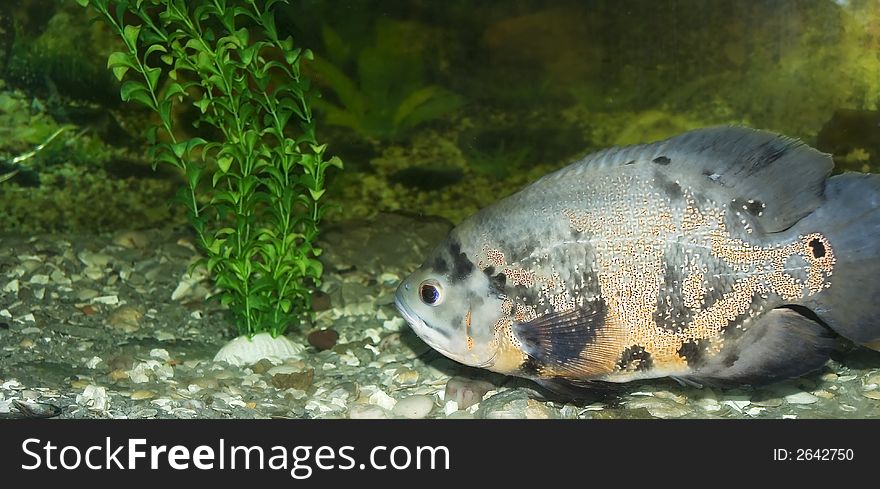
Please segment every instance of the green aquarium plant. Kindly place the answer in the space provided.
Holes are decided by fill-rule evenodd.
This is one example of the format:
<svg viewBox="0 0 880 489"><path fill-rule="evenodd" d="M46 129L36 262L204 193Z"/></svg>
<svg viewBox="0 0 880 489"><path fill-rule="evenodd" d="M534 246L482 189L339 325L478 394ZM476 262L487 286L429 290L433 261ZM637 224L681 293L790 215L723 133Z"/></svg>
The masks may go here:
<svg viewBox="0 0 880 489"><path fill-rule="evenodd" d="M92 7L120 37L126 49L110 54L108 66L119 81L122 100L138 102L156 113L159 121L148 133L151 160L179 168L187 185L177 195L185 207L205 257L202 261L220 290L219 299L233 312L240 333L249 337L265 331L276 337L310 310L311 286L318 285L323 271L315 241L320 221L328 207L323 201L326 171L331 167L342 168L339 158L326 158L325 147L316 140L308 80L301 75L300 60L312 57L311 51L294 46L293 39L280 37L273 17L273 5L287 0L76 0L82 5ZM196 125L206 137L188 137L174 115L188 107L198 114Z"/></svg>
<svg viewBox="0 0 880 489"><path fill-rule="evenodd" d="M424 64L420 55L407 46L405 29L400 22L380 19L375 26L375 42L357 51L347 43L329 26L323 26L322 33L328 59L316 56L308 64L319 78L333 93L335 100L315 99L315 107L325 115L326 123L349 128L365 138L382 141L395 141L422 123L436 119L463 106L465 101L462 96L436 84L425 84ZM356 77L351 77L339 66L354 61Z"/></svg>

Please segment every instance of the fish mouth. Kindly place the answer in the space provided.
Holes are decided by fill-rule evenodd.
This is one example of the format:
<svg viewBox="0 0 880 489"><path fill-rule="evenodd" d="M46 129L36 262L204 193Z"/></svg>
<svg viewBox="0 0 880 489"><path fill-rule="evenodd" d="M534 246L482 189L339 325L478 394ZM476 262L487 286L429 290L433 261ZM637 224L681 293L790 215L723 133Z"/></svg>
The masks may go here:
<svg viewBox="0 0 880 489"><path fill-rule="evenodd" d="M424 321L415 314L404 302L399 293L395 295L395 305L400 313L413 329L417 332L416 326L427 328L427 326Z"/></svg>
<svg viewBox="0 0 880 489"><path fill-rule="evenodd" d="M454 360L458 361L458 357L446 349L439 346L437 341L431 338L431 332L436 331L425 323L426 322L415 314L404 301L398 292L395 296L395 306L410 326L411 329L429 346L445 356Z"/></svg>

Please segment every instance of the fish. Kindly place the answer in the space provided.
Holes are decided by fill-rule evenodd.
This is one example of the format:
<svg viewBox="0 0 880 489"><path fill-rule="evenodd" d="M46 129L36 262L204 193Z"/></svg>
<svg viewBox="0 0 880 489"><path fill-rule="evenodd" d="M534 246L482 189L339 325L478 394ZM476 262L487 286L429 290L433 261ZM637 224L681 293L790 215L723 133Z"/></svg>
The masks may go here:
<svg viewBox="0 0 880 489"><path fill-rule="evenodd" d="M602 150L546 176L462 221L435 247L422 264L397 286L395 305L415 333L434 350L459 363L532 380L553 391L573 396L600 386L620 386L625 382L668 377L693 386L756 386L802 376L824 367L839 337L880 351L880 175L857 173L832 174L832 157L792 138L763 130L727 126L698 129L659 142Z"/></svg>

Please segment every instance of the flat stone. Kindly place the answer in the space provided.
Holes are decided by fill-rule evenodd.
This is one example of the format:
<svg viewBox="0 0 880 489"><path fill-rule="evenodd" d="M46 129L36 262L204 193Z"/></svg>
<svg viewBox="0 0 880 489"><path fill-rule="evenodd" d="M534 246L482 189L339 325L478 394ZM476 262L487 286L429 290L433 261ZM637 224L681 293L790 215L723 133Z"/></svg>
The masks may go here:
<svg viewBox="0 0 880 489"><path fill-rule="evenodd" d="M392 410L394 414L411 419L420 419L425 417L431 412L434 407L434 398L426 395L413 395L398 401Z"/></svg>
<svg viewBox="0 0 880 489"><path fill-rule="evenodd" d="M156 393L152 391L148 390L139 390L132 393L130 397L133 400L142 400L151 399L155 397Z"/></svg>
<svg viewBox="0 0 880 489"><path fill-rule="evenodd" d="M282 389L295 388L293 389L305 390L310 387L314 378L314 369L310 369L304 372L288 373L280 373L272 376L272 384L277 388Z"/></svg>
<svg viewBox="0 0 880 489"><path fill-rule="evenodd" d="M873 391L862 392L862 395L867 398L874 400L880 400L880 391L875 390Z"/></svg>
<svg viewBox="0 0 880 489"><path fill-rule="evenodd" d="M786 396L785 397L785 401L790 404L802 405L807 404L812 404L817 402L819 398L816 396L808 392L800 392Z"/></svg>

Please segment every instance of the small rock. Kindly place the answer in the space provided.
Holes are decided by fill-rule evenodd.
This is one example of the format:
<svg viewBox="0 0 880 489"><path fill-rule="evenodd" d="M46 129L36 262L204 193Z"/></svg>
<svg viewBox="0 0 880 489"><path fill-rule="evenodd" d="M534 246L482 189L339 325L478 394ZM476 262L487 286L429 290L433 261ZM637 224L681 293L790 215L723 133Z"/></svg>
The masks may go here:
<svg viewBox="0 0 880 489"><path fill-rule="evenodd" d="M115 369L128 370L132 367L134 363L134 359L131 355L122 353L124 354L118 354L106 359L106 363L110 369Z"/></svg>
<svg viewBox="0 0 880 489"><path fill-rule="evenodd" d="M781 406L783 404L783 400L779 398L770 398L764 400L756 401L752 401L752 404L756 406L763 407L773 408Z"/></svg>
<svg viewBox="0 0 880 489"><path fill-rule="evenodd" d="M128 372L122 369L114 369L109 374L110 379L116 382L130 378Z"/></svg>
<svg viewBox="0 0 880 489"><path fill-rule="evenodd" d="M818 401L818 397L808 392L800 392L786 396L785 397L785 401L790 404L812 404Z"/></svg>
<svg viewBox="0 0 880 489"><path fill-rule="evenodd" d="M107 254L101 253L96 253L86 250L82 250L77 256L82 263L88 267L103 268L107 266L113 259L113 257Z"/></svg>
<svg viewBox="0 0 880 489"><path fill-rule="evenodd" d="M47 285L49 282L49 276L47 275L37 274L39 275L33 275L30 280L29 283L36 285Z"/></svg>
<svg viewBox="0 0 880 489"><path fill-rule="evenodd" d="M146 390L139 390L132 393L130 397L133 400L142 400L151 399L155 397L156 393L152 391Z"/></svg>
<svg viewBox="0 0 880 489"><path fill-rule="evenodd" d="M496 387L488 381L455 376L451 378L447 381L444 395L444 401L456 401L460 409L466 409L473 405L480 403L484 395Z"/></svg>
<svg viewBox="0 0 880 489"><path fill-rule="evenodd" d="M369 397L370 404L377 405L387 410L391 410L395 405L397 401L382 390L378 390Z"/></svg>
<svg viewBox="0 0 880 489"><path fill-rule="evenodd" d="M131 231L126 231L116 234L113 239L113 243L119 246L130 249L146 249L150 244L150 240L148 235L141 231L129 230Z"/></svg>
<svg viewBox="0 0 880 489"><path fill-rule="evenodd" d="M283 389L292 388L301 390L305 390L311 386L314 376L314 369L310 369L304 372L291 373L287 374L281 373L272 376L272 383L276 388Z"/></svg>
<svg viewBox="0 0 880 489"><path fill-rule="evenodd" d="M109 403L109 399L107 395L106 388L93 385L87 385L84 389L82 394L76 396L76 400L77 404L87 407L89 410L102 412L107 410Z"/></svg>
<svg viewBox="0 0 880 489"><path fill-rule="evenodd" d="M25 349L30 349L34 348L35 344L34 341L29 338L25 338L20 341L19 346L20 348Z"/></svg>
<svg viewBox="0 0 880 489"><path fill-rule="evenodd" d="M106 324L112 328L127 333L131 333L140 329L140 322L144 314L142 310L133 306L122 306L113 311L106 320Z"/></svg>
<svg viewBox="0 0 880 489"><path fill-rule="evenodd" d="M599 411L592 411L592 419L656 419L647 408L641 407L643 408L628 409L607 409Z"/></svg>
<svg viewBox="0 0 880 489"><path fill-rule="evenodd" d="M119 303L118 295L108 295L106 296L99 296L92 299L92 302L101 304L110 305L115 305Z"/></svg>
<svg viewBox="0 0 880 489"><path fill-rule="evenodd" d="M348 415L350 419L386 419L390 418L388 411L380 406L372 404L354 404L349 409Z"/></svg>
<svg viewBox="0 0 880 489"><path fill-rule="evenodd" d="M402 386L407 386L414 385L418 382L419 376L418 371L408 368L403 367L394 372L393 378L394 382Z"/></svg>
<svg viewBox="0 0 880 489"><path fill-rule="evenodd" d="M2 291L8 293L17 294L19 290L19 283L18 279L13 279L5 285Z"/></svg>
<svg viewBox="0 0 880 489"><path fill-rule="evenodd" d="M394 414L411 419L420 419L426 417L434 407L434 401L432 397L424 395L412 395L397 402L392 411Z"/></svg>
<svg viewBox="0 0 880 489"><path fill-rule="evenodd" d="M862 392L862 395L867 398L875 400L880 400L880 391L875 390L873 391Z"/></svg>
<svg viewBox="0 0 880 489"><path fill-rule="evenodd" d="M474 416L481 419L526 419L526 411L529 406L529 399L528 394L520 390L514 389L495 394L481 402L479 407Z"/></svg>
<svg viewBox="0 0 880 489"><path fill-rule="evenodd" d="M283 364L277 366L273 366L266 372L269 376L273 376L279 374L286 374L299 373L303 372L306 368Z"/></svg>
<svg viewBox="0 0 880 489"><path fill-rule="evenodd" d="M821 380L828 382L835 382L837 381L839 377L837 374L833 373L827 373L823 375L822 374Z"/></svg>
<svg viewBox="0 0 880 489"><path fill-rule="evenodd" d="M324 330L314 331L308 335L308 342L319 351L322 351L330 349L335 345L339 337L339 333L332 329L326 329Z"/></svg>
<svg viewBox="0 0 880 489"><path fill-rule="evenodd" d="M217 389L219 385L217 379L201 377L203 378L197 378L192 380L190 385L195 385L203 389Z"/></svg>
<svg viewBox="0 0 880 489"><path fill-rule="evenodd" d="M330 295L320 291L316 291L312 296L312 311L318 312L328 310L332 307L332 303Z"/></svg>
<svg viewBox="0 0 880 489"><path fill-rule="evenodd" d="M170 356L167 350L158 348L150 350L150 357L159 360L166 361L170 361Z"/></svg>
<svg viewBox="0 0 880 489"><path fill-rule="evenodd" d="M77 300L82 302L91 300L99 295L99 292L92 289L84 288L77 291L76 296Z"/></svg>
<svg viewBox="0 0 880 489"><path fill-rule="evenodd" d="M274 367L273 363L266 359L261 359L255 364L251 368L252 371L257 374L262 374L267 372Z"/></svg>

